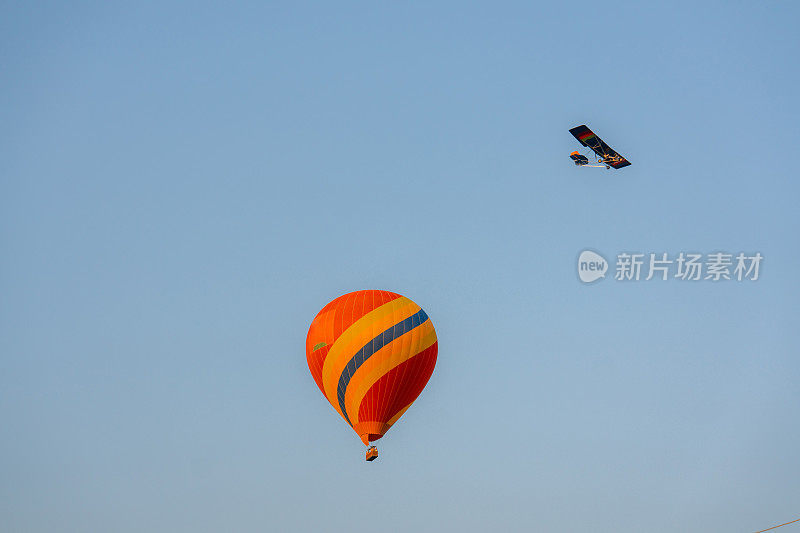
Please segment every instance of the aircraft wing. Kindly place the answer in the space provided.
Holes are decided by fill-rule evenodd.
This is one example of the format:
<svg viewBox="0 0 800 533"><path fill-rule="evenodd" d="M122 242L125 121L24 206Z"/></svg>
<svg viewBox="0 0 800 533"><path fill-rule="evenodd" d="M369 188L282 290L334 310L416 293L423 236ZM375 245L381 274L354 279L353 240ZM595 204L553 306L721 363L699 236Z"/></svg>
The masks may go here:
<svg viewBox="0 0 800 533"><path fill-rule="evenodd" d="M625 167L631 164L626 159L611 148L601 139L585 125L582 125L568 130L582 145L590 148L609 165L616 169Z"/></svg>

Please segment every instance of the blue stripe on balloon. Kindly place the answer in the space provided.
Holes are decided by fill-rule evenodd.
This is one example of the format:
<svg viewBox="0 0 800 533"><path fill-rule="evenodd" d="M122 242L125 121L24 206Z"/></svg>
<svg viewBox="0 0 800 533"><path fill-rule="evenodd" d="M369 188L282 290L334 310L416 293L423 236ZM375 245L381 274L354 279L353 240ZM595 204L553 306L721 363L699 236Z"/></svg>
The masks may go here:
<svg viewBox="0 0 800 533"><path fill-rule="evenodd" d="M348 423L352 426L351 422L344 406L345 392L352 376L356 371L368 358L395 339L417 327L426 321L428 317L424 310L420 309L417 313L394 325L375 337L361 348L350 360L340 375L337 394L340 407Z"/></svg>

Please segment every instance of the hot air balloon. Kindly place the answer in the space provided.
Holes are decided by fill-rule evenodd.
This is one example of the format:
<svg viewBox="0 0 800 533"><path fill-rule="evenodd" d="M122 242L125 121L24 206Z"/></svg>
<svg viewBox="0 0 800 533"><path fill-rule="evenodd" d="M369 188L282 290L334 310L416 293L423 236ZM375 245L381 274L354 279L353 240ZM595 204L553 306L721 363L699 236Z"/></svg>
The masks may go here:
<svg viewBox="0 0 800 533"><path fill-rule="evenodd" d="M392 292L377 290L363 290L342 295L325 306L317 315L310 326L306 342L307 363L316 384L333 407L353 429L367 447L367 462L377 458L377 449L369 444L381 438L412 404L423 390L435 367L438 347L435 329L425 311L408 298Z"/></svg>

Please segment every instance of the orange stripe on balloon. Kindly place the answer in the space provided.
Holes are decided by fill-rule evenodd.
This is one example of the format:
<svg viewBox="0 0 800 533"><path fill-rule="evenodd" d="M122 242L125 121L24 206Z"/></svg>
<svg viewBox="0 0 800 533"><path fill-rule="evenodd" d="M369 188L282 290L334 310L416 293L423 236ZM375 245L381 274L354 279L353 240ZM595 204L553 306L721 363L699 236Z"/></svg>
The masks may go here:
<svg viewBox="0 0 800 533"><path fill-rule="evenodd" d="M437 361L438 344L432 346L424 352L420 354L420 364L410 365L405 369L407 374L403 380L403 386L402 390L398 390L389 404L384 416L389 418L390 420L399 418L398 413L416 400L416 399L425 387L433 372Z"/></svg>
<svg viewBox="0 0 800 533"><path fill-rule="evenodd" d="M388 426L392 426L413 404L413 401L407 405L394 415L387 423Z"/></svg>
<svg viewBox="0 0 800 533"><path fill-rule="evenodd" d="M426 349L392 369L378 379L370 388L364 396L359 407L358 418L361 424L372 423L394 423L408 406L414 402L425 386L433 372L437 357L438 343L434 343Z"/></svg>
<svg viewBox="0 0 800 533"><path fill-rule="evenodd" d="M353 423L360 421L360 417L354 418L366 393L374 383L389 371L434 344L437 339L432 322L428 320L418 327L399 337L368 358L356 371L351 379L345 392L345 409Z"/></svg>
<svg viewBox="0 0 800 533"><path fill-rule="evenodd" d="M307 357L308 364L311 371L312 376L320 389L324 394L324 390L322 382L322 366L325 358L330 348L330 344L325 346L308 354Z"/></svg>
<svg viewBox="0 0 800 533"><path fill-rule="evenodd" d="M309 329L306 344L306 351L309 368L319 387L324 391L322 384L322 370L329 348L343 332L364 315L388 302L401 297L401 295L387 291L368 290L353 292L340 296L325 306L316 316ZM321 345L328 346L328 349L322 349Z"/></svg>

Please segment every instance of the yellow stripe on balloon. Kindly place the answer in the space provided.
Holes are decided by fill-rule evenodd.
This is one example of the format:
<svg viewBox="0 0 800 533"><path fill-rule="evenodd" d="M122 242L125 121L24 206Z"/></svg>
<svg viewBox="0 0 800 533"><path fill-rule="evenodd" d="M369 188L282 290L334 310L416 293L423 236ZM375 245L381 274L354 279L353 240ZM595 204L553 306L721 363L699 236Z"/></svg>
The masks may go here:
<svg viewBox="0 0 800 533"><path fill-rule="evenodd" d="M368 358L356 371L352 377L345 392L345 408L353 425L359 421L358 413L362 400L372 386L389 371L418 354L435 343L437 339L435 331L431 321L427 321L396 339Z"/></svg>
<svg viewBox="0 0 800 533"><path fill-rule="evenodd" d="M337 394L338 381L347 364L352 358L365 344L384 331L419 311L420 307L412 301L405 297L399 297L371 311L356 321L341 334L332 345L325 359L322 372L322 379L326 397L339 414L344 416L340 409Z"/></svg>

